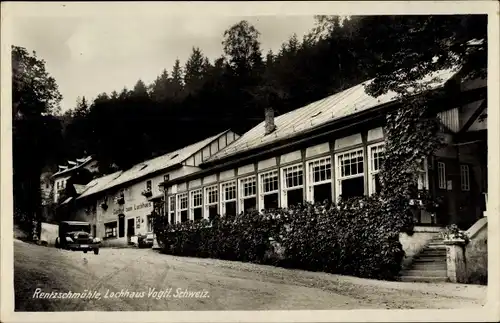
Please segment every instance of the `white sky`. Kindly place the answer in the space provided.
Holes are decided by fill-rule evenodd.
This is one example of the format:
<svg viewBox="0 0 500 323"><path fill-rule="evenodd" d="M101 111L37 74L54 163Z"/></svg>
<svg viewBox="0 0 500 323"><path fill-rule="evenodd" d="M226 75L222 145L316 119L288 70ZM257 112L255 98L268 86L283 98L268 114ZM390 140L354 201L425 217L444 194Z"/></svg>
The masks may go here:
<svg viewBox="0 0 500 323"><path fill-rule="evenodd" d="M295 32L300 40L314 25L313 15L301 16L259 16L199 15L169 15L169 13L152 15L130 15L80 14L73 11L65 15L30 15L18 17L12 20L12 43L37 52L37 56L45 60L47 70L55 79L64 98L61 104L62 111L73 108L78 96L84 96L91 101L98 94L104 92L119 91L125 86L130 89L140 79L149 84L166 68L170 72L177 57L183 65L189 56L193 46L198 47L212 61L222 54L223 31L243 19L247 20L259 30L261 45L264 54L271 48L275 53L284 42Z"/></svg>

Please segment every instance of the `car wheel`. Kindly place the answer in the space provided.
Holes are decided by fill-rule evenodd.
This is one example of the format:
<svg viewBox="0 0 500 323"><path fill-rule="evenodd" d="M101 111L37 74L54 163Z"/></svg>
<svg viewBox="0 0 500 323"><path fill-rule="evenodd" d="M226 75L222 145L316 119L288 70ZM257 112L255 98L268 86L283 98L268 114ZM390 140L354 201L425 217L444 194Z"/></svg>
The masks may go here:
<svg viewBox="0 0 500 323"><path fill-rule="evenodd" d="M97 255L99 254L99 249L94 249L94 254Z"/></svg>
<svg viewBox="0 0 500 323"><path fill-rule="evenodd" d="M87 250L82 251L85 253L87 253Z"/></svg>

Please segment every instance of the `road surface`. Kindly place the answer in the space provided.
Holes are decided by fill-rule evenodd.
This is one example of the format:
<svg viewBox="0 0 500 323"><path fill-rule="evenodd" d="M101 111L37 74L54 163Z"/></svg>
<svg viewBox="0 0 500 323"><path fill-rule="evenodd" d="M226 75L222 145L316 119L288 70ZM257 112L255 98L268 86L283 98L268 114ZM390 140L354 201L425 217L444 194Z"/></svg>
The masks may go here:
<svg viewBox="0 0 500 323"><path fill-rule="evenodd" d="M81 311L85 310L116 311L219 310L377 309L409 309L476 308L485 303L486 286L389 282L357 278L353 277L286 269L252 264L209 259L187 258L163 255L152 249L101 249L100 254L66 251L14 241L15 311ZM48 295L67 298L42 298ZM69 298L69 291L72 297L88 297L83 299Z"/></svg>

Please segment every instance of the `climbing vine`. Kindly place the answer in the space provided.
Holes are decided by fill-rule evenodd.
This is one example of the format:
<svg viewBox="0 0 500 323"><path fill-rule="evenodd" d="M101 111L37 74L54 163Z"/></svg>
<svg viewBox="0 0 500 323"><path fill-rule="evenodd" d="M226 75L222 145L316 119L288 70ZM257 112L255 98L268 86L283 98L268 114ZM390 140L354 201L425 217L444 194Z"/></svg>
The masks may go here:
<svg viewBox="0 0 500 323"><path fill-rule="evenodd" d="M394 220L395 230L407 232L412 232L413 226L413 220L412 211L417 208L429 210L436 207L437 202L431 196L428 191L423 189L419 190L417 185L419 176L425 168L425 160L443 146L443 139L439 136L440 122L436 114L431 112L430 104L430 98L424 95L418 96L401 96L400 100L401 104L400 108L388 114L386 120L386 131L385 158L381 166L380 179L382 188L381 193L386 204L386 210L389 216Z"/></svg>

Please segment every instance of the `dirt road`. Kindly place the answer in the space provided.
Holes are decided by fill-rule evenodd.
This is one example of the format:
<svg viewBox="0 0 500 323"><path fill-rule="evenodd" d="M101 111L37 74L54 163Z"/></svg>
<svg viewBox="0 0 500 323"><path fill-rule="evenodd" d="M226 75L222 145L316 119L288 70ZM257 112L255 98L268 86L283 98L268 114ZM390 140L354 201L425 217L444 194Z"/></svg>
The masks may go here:
<svg viewBox="0 0 500 323"><path fill-rule="evenodd" d="M478 308L485 302L486 286L387 282L352 277L285 269L251 264L208 259L186 258L163 255L151 249L102 249L99 255L67 251L27 244L16 240L14 247L14 262L15 304L16 311L80 311L84 310L119 311L214 310L273 310L296 309L403 309ZM42 298L48 296L61 298Z"/></svg>

